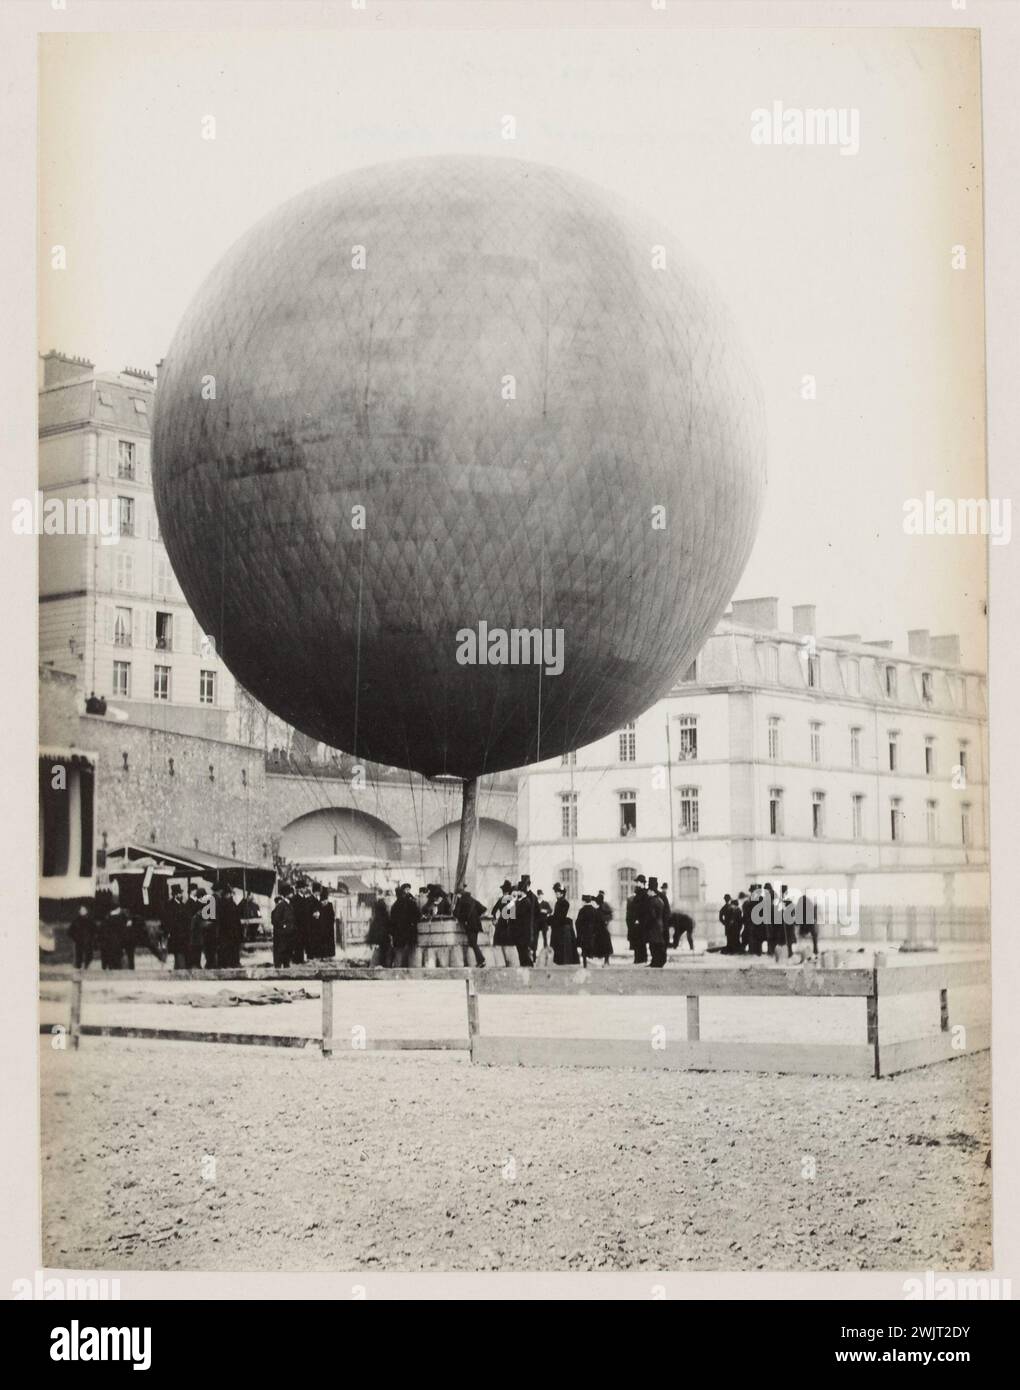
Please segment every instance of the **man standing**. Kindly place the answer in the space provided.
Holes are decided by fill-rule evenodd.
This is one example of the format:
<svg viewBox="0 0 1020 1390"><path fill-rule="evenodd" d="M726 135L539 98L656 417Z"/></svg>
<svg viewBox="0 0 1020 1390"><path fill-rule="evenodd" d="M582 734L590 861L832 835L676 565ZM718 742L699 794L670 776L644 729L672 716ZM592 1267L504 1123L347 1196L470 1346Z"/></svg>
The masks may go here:
<svg viewBox="0 0 1020 1390"><path fill-rule="evenodd" d="M293 912L287 897L282 893L276 896L271 918L273 933L273 964L275 968L286 968L290 965L293 934Z"/></svg>
<svg viewBox="0 0 1020 1390"><path fill-rule="evenodd" d="M294 919L294 934L292 950L292 964L299 965L305 963L306 955L312 950L312 937L314 902L311 896L307 882L302 882L296 895L293 896L291 903Z"/></svg>
<svg viewBox="0 0 1020 1390"><path fill-rule="evenodd" d="M519 882L517 890L518 895L512 937L513 943L517 949L519 966L528 967L532 964L531 945L537 914L537 900L530 887L530 876L524 875Z"/></svg>
<svg viewBox="0 0 1020 1390"><path fill-rule="evenodd" d="M410 884L405 882L398 887L396 898L390 910L389 919L390 931L393 948L393 964L398 967L410 965L412 957L417 950L417 929L421 914L418 904L412 896Z"/></svg>
<svg viewBox="0 0 1020 1390"><path fill-rule="evenodd" d="M173 970L187 970L190 966L191 923L189 911L183 899L182 886L175 883L171 889L171 896L164 910L164 924L167 935L167 948L174 958Z"/></svg>
<svg viewBox="0 0 1020 1390"><path fill-rule="evenodd" d="M220 894L217 905L218 931L218 951L217 955L219 968L239 968L241 961L241 947L242 931L239 908L229 887L225 887Z"/></svg>
<svg viewBox="0 0 1020 1390"><path fill-rule="evenodd" d="M218 928L215 896L199 887L198 894L198 915L200 922L200 936L203 967L207 969L218 969Z"/></svg>
<svg viewBox="0 0 1020 1390"><path fill-rule="evenodd" d="M740 954L740 932L742 921L740 909L727 892L724 897L724 902L718 914L720 922L724 929L726 943L723 954Z"/></svg>
<svg viewBox="0 0 1020 1390"><path fill-rule="evenodd" d="M74 965L76 969L87 969L92 960L95 941L95 922L91 911L87 905L83 903L79 907L77 914L68 926L68 936L72 943L74 952Z"/></svg>
<svg viewBox="0 0 1020 1390"><path fill-rule="evenodd" d="M650 968L661 968L665 967L667 956L667 938L663 905L657 891L657 880L650 878L647 890L642 890L642 896L639 915L643 938L647 944L650 956Z"/></svg>
<svg viewBox="0 0 1020 1390"><path fill-rule="evenodd" d="M319 900L313 913L316 941L316 954L319 959L334 958L336 954L335 923L335 911L329 897L328 889L323 885L319 891Z"/></svg>
<svg viewBox="0 0 1020 1390"><path fill-rule="evenodd" d="M642 902L646 892L646 879L642 873L635 877L635 891L627 901L626 910L627 941L634 954L634 964L644 964L648 961L647 944L641 924Z"/></svg>
<svg viewBox="0 0 1020 1390"><path fill-rule="evenodd" d="M486 964L483 952L478 944L478 938L483 926L482 919L485 910L483 904L468 891L466 884L460 883L453 908L453 915L466 933L469 947L473 954L475 965L482 968Z"/></svg>
<svg viewBox="0 0 1020 1390"><path fill-rule="evenodd" d="M493 945L496 963L509 964L507 953L512 944L511 934L516 903L512 895L512 885L508 879L501 884L501 895L491 909L493 925Z"/></svg>
<svg viewBox="0 0 1020 1390"><path fill-rule="evenodd" d="M113 970L122 968L124 946L129 929L128 916L124 909L118 904L113 906L99 927L99 939L101 963L104 970Z"/></svg>
<svg viewBox="0 0 1020 1390"><path fill-rule="evenodd" d="M549 923L552 913L552 905L545 899L541 890L537 890L536 894L537 908L536 922L533 936L532 947L533 958L537 961L537 957L539 937L541 936L542 950L548 949L549 942L548 937Z"/></svg>
<svg viewBox="0 0 1020 1390"><path fill-rule="evenodd" d="M589 959L596 956L598 930L601 919L590 894L583 894L581 907L576 917L576 934L581 956L582 967L587 968Z"/></svg>

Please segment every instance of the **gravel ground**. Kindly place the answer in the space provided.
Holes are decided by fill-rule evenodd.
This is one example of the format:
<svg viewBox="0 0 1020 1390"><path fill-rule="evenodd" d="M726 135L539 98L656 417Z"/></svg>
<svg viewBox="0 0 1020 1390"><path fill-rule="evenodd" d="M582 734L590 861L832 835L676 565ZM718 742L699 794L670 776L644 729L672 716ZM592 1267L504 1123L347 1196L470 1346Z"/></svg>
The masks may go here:
<svg viewBox="0 0 1020 1390"><path fill-rule="evenodd" d="M378 1053L324 1060L313 1050L85 1038L77 1055L42 1046L44 1259L49 1267L295 1271L622 1270L984 1269L990 1267L989 1061L983 1053L883 1080L741 1074L471 1067L461 1053ZM228 1010L238 1028L265 1028L267 1014L284 1019L273 1030L294 1033L295 1011L318 1008L307 1003ZM170 1026L212 1027L213 1011L144 1004Z"/></svg>

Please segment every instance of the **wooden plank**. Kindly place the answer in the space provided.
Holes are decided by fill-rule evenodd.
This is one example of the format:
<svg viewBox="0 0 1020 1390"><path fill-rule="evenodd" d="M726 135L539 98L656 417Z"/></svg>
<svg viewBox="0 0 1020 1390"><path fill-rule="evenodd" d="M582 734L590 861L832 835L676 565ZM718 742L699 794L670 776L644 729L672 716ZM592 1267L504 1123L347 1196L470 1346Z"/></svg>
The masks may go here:
<svg viewBox="0 0 1020 1390"><path fill-rule="evenodd" d="M879 970L879 992L883 995L894 995L990 984L990 969L988 960L978 960L916 966L891 967Z"/></svg>
<svg viewBox="0 0 1020 1390"><path fill-rule="evenodd" d="M228 1043L244 1045L301 1048L319 1046L319 1040L311 1037L202 1031L111 1025L93 1025L83 1024L81 1031L83 1035L109 1037L149 1039L194 1042ZM48 1031L44 1026L41 1031Z"/></svg>
<svg viewBox="0 0 1020 1390"><path fill-rule="evenodd" d="M876 979L874 984L873 991L867 998L867 1041L873 1052L873 1074L877 1079L881 1074L879 1034L879 1008ZM877 971L873 973L877 976Z"/></svg>
<svg viewBox="0 0 1020 1390"><path fill-rule="evenodd" d="M465 1038L444 1039L374 1038L367 1039L356 1048L347 1039L332 1038L329 1043L329 1051L336 1053L349 1053L354 1054L364 1051L438 1050L447 1051L470 1051L470 1041Z"/></svg>
<svg viewBox="0 0 1020 1390"><path fill-rule="evenodd" d="M331 1049L329 1045L333 1035L334 1010L333 1005L333 982L325 979L322 984L321 993L322 1037L322 1053L324 1057L328 1056Z"/></svg>
<svg viewBox="0 0 1020 1390"><path fill-rule="evenodd" d="M686 1001L686 1015L687 1041L696 1041L700 1039L700 1000L698 995L688 995Z"/></svg>
<svg viewBox="0 0 1020 1390"><path fill-rule="evenodd" d="M71 986L69 1026L70 1042L72 1050L78 1050L80 1044L82 997L82 970L75 970L72 976Z"/></svg>
<svg viewBox="0 0 1020 1390"><path fill-rule="evenodd" d="M990 1046L990 1030L986 1026L967 1028L967 1046L963 1049L952 1046L952 1034L939 1033L925 1038L884 1045L882 1058L883 1074L887 1075L950 1060L976 1052L988 1050Z"/></svg>
<svg viewBox="0 0 1020 1390"><path fill-rule="evenodd" d="M477 992L473 980L469 979L466 983L466 995L469 1050L474 1061L474 1045L480 1029L478 998Z"/></svg>
<svg viewBox="0 0 1020 1390"><path fill-rule="evenodd" d="M949 1022L948 989L943 989L939 991L940 999L940 1031L944 1033L949 1031L950 1026Z"/></svg>
<svg viewBox="0 0 1020 1390"><path fill-rule="evenodd" d="M478 994L627 995L746 995L772 997L865 997L873 990L873 972L865 969L818 970L813 967L782 967L770 965L656 969L632 967L589 970L574 967L486 969L475 977Z"/></svg>
<svg viewBox="0 0 1020 1390"><path fill-rule="evenodd" d="M864 1044L797 1044L669 1041L664 1048L654 1049L650 1043L636 1040L493 1037L482 1034L476 1040L472 1058L478 1063L494 1065L540 1065L556 1067L632 1067L642 1069L714 1070L816 1074L872 1075L873 1050Z"/></svg>

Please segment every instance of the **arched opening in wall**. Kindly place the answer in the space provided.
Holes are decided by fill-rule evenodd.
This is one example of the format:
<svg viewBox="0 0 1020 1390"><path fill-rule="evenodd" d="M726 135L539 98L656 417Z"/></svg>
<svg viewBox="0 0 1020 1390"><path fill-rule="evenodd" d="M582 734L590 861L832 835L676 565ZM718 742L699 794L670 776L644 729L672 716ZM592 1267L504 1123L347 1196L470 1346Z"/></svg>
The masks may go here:
<svg viewBox="0 0 1020 1390"><path fill-rule="evenodd" d="M697 865L682 865L677 872L677 898L679 902L687 906L698 904L701 900L701 868Z"/></svg>
<svg viewBox="0 0 1020 1390"><path fill-rule="evenodd" d="M285 859L302 866L325 865L333 861L342 866L363 866L398 862L400 858L400 837L390 825L369 813L350 808L320 808L290 822L280 834L280 854Z"/></svg>
<svg viewBox="0 0 1020 1390"><path fill-rule="evenodd" d="M475 896L489 904L497 898L500 883L506 878L517 881L517 842L515 830L503 822L483 816L478 821L475 883L470 885ZM425 867L428 876L450 890L457 886L452 882L456 873L460 828L459 820L451 820L432 833L426 846L427 860Z"/></svg>

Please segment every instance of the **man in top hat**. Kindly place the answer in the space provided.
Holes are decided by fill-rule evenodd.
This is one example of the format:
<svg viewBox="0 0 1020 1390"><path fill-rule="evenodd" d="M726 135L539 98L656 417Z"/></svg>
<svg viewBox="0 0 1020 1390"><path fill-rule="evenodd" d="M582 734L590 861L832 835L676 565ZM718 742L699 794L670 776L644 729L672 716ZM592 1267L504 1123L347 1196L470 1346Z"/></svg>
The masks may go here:
<svg viewBox="0 0 1020 1390"><path fill-rule="evenodd" d="M328 888L321 886L318 893L318 900L315 904L312 916L316 957L322 959L336 957L335 910L330 900Z"/></svg>
<svg viewBox="0 0 1020 1390"><path fill-rule="evenodd" d="M658 892L658 879L652 876L648 881L647 891L643 895L639 917L644 938L649 950L651 968L662 968L666 965L668 939L662 900Z"/></svg>
<svg viewBox="0 0 1020 1390"><path fill-rule="evenodd" d="M91 910L87 904L83 903L79 906L77 914L68 925L68 936L74 948L74 965L76 969L87 969L93 957L96 932L95 920Z"/></svg>
<svg viewBox="0 0 1020 1390"><path fill-rule="evenodd" d="M165 907L162 915L168 950L173 956L173 970L185 970L189 968L191 944L191 915L184 901L182 884L174 884L171 889L170 898Z"/></svg>
<svg viewBox="0 0 1020 1390"><path fill-rule="evenodd" d="M537 915L533 929L532 951L533 959L537 961L540 936L543 950L547 949L549 943L548 939L549 923L552 913L552 905L544 898L542 890L536 890Z"/></svg>
<svg viewBox="0 0 1020 1390"><path fill-rule="evenodd" d="M531 881L529 875L523 875L517 887L517 896L514 926L512 934L513 943L517 948L519 964L523 967L532 966L532 939L538 913L536 897L530 886Z"/></svg>
<svg viewBox="0 0 1020 1390"><path fill-rule="evenodd" d="M396 898L389 912L390 937L393 951L393 966L398 967L405 967L410 964L417 951L418 937L417 930L421 915L421 911L408 882L398 886Z"/></svg>
<svg viewBox="0 0 1020 1390"><path fill-rule="evenodd" d="M291 963L291 951L293 942L294 926L293 910L285 892L281 891L276 897L271 915L273 950L273 965L277 968L287 968Z"/></svg>
<svg viewBox="0 0 1020 1390"><path fill-rule="evenodd" d="M740 942L741 912L739 907L728 893L724 895L724 902L717 917L724 929L726 943L723 953L728 954L738 954L740 950Z"/></svg>
<svg viewBox="0 0 1020 1390"><path fill-rule="evenodd" d="M466 883L462 882L458 887L453 909L453 915L463 929L467 937L469 947L473 954L475 966L482 967L486 965L484 955L478 944L478 938L483 926L482 919L485 909L483 904L468 891Z"/></svg>
<svg viewBox="0 0 1020 1390"><path fill-rule="evenodd" d="M496 951L497 964L501 959L505 965L509 963L506 953L513 945L512 934L516 906L511 882L507 879L501 884L500 895L491 910L493 925L493 946Z"/></svg>
<svg viewBox="0 0 1020 1390"><path fill-rule="evenodd" d="M644 936L641 918L643 907L643 900L647 892L647 882L644 874L638 874L635 879L635 888L626 905L626 922L628 943L634 954L634 964L646 964L648 959L647 942Z"/></svg>

